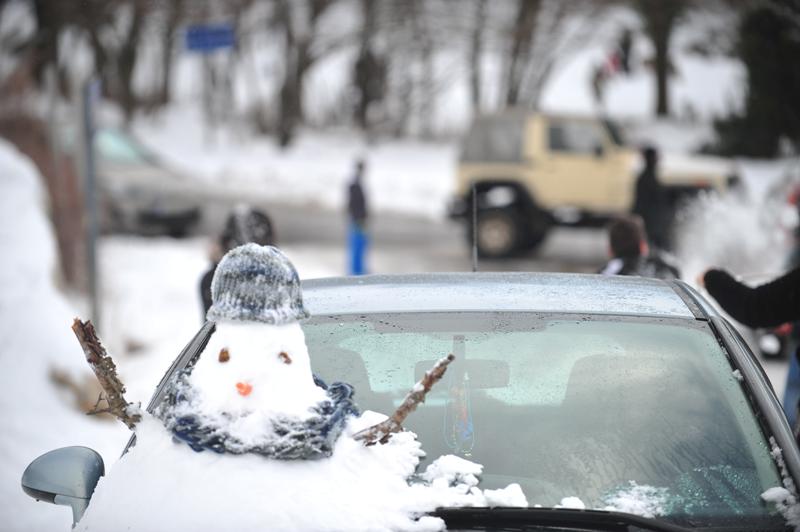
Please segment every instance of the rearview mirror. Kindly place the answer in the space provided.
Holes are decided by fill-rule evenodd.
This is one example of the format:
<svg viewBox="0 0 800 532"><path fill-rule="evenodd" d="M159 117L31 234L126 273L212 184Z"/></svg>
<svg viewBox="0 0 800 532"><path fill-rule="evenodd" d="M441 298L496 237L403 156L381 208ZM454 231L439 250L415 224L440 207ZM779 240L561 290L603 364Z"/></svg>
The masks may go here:
<svg viewBox="0 0 800 532"><path fill-rule="evenodd" d="M499 388L508 387L510 380L510 369L508 364L505 360L489 359L473 359L459 360L457 358L454 364L463 364L463 368L464 374L468 376L470 389L482 389ZM415 381L419 382L427 371L431 369L436 362L435 360L426 360L415 363ZM448 371L454 370L450 367ZM447 379L447 373L444 378Z"/></svg>
<svg viewBox="0 0 800 532"><path fill-rule="evenodd" d="M24 492L35 499L59 505L71 506L73 514L73 525L79 521L86 509L100 477L104 475L104 464L101 456L91 448L76 446L53 450L38 457L27 467L22 476L21 483Z"/></svg>

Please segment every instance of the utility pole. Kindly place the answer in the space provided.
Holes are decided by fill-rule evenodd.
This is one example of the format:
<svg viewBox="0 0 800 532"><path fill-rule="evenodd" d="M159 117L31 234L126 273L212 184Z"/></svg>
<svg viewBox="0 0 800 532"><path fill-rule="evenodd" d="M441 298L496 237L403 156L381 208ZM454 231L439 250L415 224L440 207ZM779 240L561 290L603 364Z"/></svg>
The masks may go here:
<svg viewBox="0 0 800 532"><path fill-rule="evenodd" d="M99 231L98 224L97 191L94 146L94 127L93 108L100 95L100 81L96 78L90 78L85 84L82 89L83 132L84 150L84 200L86 212L86 238L88 285L91 318L96 329L100 330L101 315L97 261L97 243Z"/></svg>

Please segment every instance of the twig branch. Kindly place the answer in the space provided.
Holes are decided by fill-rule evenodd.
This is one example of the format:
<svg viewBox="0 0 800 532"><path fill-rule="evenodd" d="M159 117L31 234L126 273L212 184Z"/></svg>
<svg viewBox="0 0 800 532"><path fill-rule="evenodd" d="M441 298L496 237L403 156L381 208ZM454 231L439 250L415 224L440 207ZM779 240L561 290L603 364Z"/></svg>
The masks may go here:
<svg viewBox="0 0 800 532"><path fill-rule="evenodd" d="M411 412L415 410L420 403L424 402L426 395L435 383L440 380L445 373L447 367L455 358L453 354L449 354L448 356L439 360L435 364L412 389L407 395L402 403L390 417L382 422L356 433L354 439L362 441L368 446L377 443L385 444L391 434L402 430L402 424Z"/></svg>
<svg viewBox="0 0 800 532"><path fill-rule="evenodd" d="M91 321L84 322L75 318L72 328L85 354L87 360L105 393L104 399L108 405L107 409L97 410L101 397L90 414L107 412L115 416L130 429L134 428L136 423L141 419L141 415L129 413L128 408L130 404L124 399L125 387L117 375L115 364L102 345Z"/></svg>

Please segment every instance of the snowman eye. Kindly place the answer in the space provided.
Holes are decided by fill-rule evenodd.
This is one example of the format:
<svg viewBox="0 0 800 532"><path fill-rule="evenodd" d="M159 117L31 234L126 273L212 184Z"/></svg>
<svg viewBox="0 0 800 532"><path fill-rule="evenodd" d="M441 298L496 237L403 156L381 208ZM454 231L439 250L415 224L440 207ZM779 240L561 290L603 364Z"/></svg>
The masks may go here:
<svg viewBox="0 0 800 532"><path fill-rule="evenodd" d="M219 353L218 360L220 363L224 363L229 361L230 359L230 354L227 348L222 348Z"/></svg>
<svg viewBox="0 0 800 532"><path fill-rule="evenodd" d="M278 354L278 358L285 364L287 364L287 365L292 363L291 359L287 353L282 351Z"/></svg>

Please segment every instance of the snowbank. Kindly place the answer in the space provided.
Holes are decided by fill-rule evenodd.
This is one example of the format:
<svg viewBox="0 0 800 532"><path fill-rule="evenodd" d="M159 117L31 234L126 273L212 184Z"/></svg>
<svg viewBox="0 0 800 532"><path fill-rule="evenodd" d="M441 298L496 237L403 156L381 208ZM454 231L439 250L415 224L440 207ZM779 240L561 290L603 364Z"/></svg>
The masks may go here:
<svg viewBox="0 0 800 532"><path fill-rule="evenodd" d="M220 129L214 142L209 142L204 131L200 106L189 102L171 107L155 120L139 119L134 128L137 138L161 156L169 164L189 175L202 181L222 186L228 194L246 194L253 201L260 199L298 204L312 204L335 210L343 210L347 182L352 178L355 162L362 158L367 162L364 186L370 201L370 208L379 211L401 212L434 218L443 218L450 193L454 187L454 168L458 148L452 143L436 143L408 140L394 140L368 145L359 134L352 132L315 133L306 131L286 150L279 149L271 138L235 138Z"/></svg>
<svg viewBox="0 0 800 532"><path fill-rule="evenodd" d="M20 480L24 468L38 455L58 447L70 445L88 445L99 451L109 463L115 459L128 434L121 425L86 417L70 407L70 398L60 396L48 378L49 370L56 365L74 375L85 373L82 352L69 327L75 314L55 285L57 257L53 234L46 215L46 196L38 173L31 162L5 141L0 140L0 173L2 185L0 196L0 249L4 249L0 266L0 363L6 369L0 373L0 472L0 511L5 531L68 530L71 519L71 509L35 502L21 491Z"/></svg>

